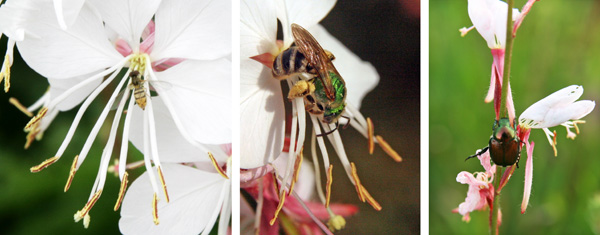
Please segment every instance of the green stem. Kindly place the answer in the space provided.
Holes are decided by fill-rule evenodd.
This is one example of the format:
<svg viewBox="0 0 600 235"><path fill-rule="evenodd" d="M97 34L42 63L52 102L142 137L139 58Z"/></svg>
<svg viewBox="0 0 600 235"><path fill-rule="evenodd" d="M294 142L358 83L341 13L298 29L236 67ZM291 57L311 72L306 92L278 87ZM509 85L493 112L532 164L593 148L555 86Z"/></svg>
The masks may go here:
<svg viewBox="0 0 600 235"><path fill-rule="evenodd" d="M513 31L512 11L514 3L514 0L507 0L508 8L507 18L506 39L505 56L503 76L502 86L501 107L500 106L501 112L501 117L508 117L508 111L506 105L508 94L508 88L510 73L512 54L513 44L512 29Z"/></svg>
<svg viewBox="0 0 600 235"><path fill-rule="evenodd" d="M491 213L491 222L490 233L491 235L496 234L498 234L499 229L498 220L498 213L500 209L500 193L498 190L501 180L504 167L503 167L496 165L496 173L494 177L494 194L493 209Z"/></svg>

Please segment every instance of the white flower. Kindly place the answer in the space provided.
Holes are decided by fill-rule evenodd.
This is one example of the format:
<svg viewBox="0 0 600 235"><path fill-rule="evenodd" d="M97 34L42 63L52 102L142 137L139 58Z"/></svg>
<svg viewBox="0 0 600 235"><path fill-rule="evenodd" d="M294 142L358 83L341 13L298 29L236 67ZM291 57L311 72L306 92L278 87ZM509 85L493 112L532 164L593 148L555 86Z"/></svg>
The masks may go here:
<svg viewBox="0 0 600 235"><path fill-rule="evenodd" d="M552 133L548 128L560 125L565 126L568 132L567 137L574 139L576 134L570 131L570 127L575 127L577 134L579 134L578 123L585 123L580 119L588 114L595 108L595 101L585 100L577 101L583 93L583 86L571 85L552 94L533 104L522 113L519 118L519 125L523 128L534 129L543 129L546 135L548 140L553 147L556 155L556 139L552 139L551 136L555 138L555 133Z"/></svg>
<svg viewBox="0 0 600 235"><path fill-rule="evenodd" d="M25 61L37 72L49 78L51 84L62 83L60 94L51 97L42 110L28 125L33 126L45 119L43 113L71 108L78 104L85 98L62 144L54 157L31 169L36 172L57 161L64 153L86 109L101 91L118 76L121 69L127 67L125 74L119 77L117 85L81 151L75 158L65 190L68 189L76 171L88 155L92 144L114 103L118 105L107 142L102 155L99 173L86 206L75 215L75 219L89 222L89 211L102 192L120 120L128 100L127 114L124 121L123 142L121 146L121 162L125 165L129 138L143 152L146 168L153 169L152 164L157 168L158 176L148 171L154 195L161 191L168 197L160 162L177 162L181 159L167 159L173 154L167 155L161 160L158 156L176 150L184 153L195 152L195 162L209 161L204 155L212 149L200 143L216 145L231 142L230 116L231 64L229 57L231 53L230 1L197 1L189 2L181 0L146 1L140 0L114 1L89 0L81 7L77 19L65 30L57 23L55 11L39 11L35 16L37 20L28 23L24 41L17 42L17 46ZM132 84L132 71L144 76L141 85ZM40 9L50 9L52 2L38 2ZM126 182L125 167L119 167L119 174L122 181ZM145 94L146 106L134 92L139 90ZM158 188L157 178L161 181L162 190ZM117 100L118 94L123 90L125 94Z"/></svg>

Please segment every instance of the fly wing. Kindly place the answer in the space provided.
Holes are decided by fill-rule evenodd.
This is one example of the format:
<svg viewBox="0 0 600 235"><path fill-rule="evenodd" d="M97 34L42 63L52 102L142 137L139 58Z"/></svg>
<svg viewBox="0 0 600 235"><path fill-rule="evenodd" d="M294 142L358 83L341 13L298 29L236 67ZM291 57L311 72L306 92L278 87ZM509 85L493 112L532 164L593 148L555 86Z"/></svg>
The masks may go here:
<svg viewBox="0 0 600 235"><path fill-rule="evenodd" d="M296 45L297 45L310 64L312 66L316 69L319 74L319 78L323 84L327 96L331 101L335 100L335 92L332 84L332 80L329 74L332 72L336 74L339 74L333 65L326 52L325 51L311 34L305 29L297 24L292 24L292 33L294 37Z"/></svg>

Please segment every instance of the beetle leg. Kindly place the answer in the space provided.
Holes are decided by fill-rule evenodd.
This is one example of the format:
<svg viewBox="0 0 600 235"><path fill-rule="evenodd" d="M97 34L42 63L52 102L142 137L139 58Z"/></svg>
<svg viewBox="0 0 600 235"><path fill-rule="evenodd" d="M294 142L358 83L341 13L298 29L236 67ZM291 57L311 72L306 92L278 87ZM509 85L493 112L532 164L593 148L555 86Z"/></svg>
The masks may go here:
<svg viewBox="0 0 600 235"><path fill-rule="evenodd" d="M465 159L466 162L467 160L472 158L477 157L483 154L487 151L488 151L489 147L490 146L487 146L485 147L475 154L470 156Z"/></svg>
<svg viewBox="0 0 600 235"><path fill-rule="evenodd" d="M331 130L328 132L316 135L318 137L326 136L332 133L337 130L339 126L339 122L336 122L336 127L332 130Z"/></svg>
<svg viewBox="0 0 600 235"><path fill-rule="evenodd" d="M343 127L343 129L346 129L350 123L351 119L350 118L345 116L340 116L347 119L348 121Z"/></svg>

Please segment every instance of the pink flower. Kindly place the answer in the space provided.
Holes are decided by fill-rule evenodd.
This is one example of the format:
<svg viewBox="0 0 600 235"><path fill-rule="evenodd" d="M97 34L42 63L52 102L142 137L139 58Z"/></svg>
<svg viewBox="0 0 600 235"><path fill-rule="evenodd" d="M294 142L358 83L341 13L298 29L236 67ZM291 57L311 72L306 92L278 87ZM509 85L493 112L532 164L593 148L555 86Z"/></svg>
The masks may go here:
<svg viewBox="0 0 600 235"><path fill-rule="evenodd" d="M456 211L462 215L463 215L463 220L468 222L470 220L469 213L476 210L484 210L488 204L491 208L493 206L494 194L493 178L496 171L496 165L492 166L490 162L490 156L488 151L478 156L479 159L486 172L477 172L473 174L469 172L463 171L458 174L456 180L460 183L470 185L466 196L465 202L461 203Z"/></svg>

